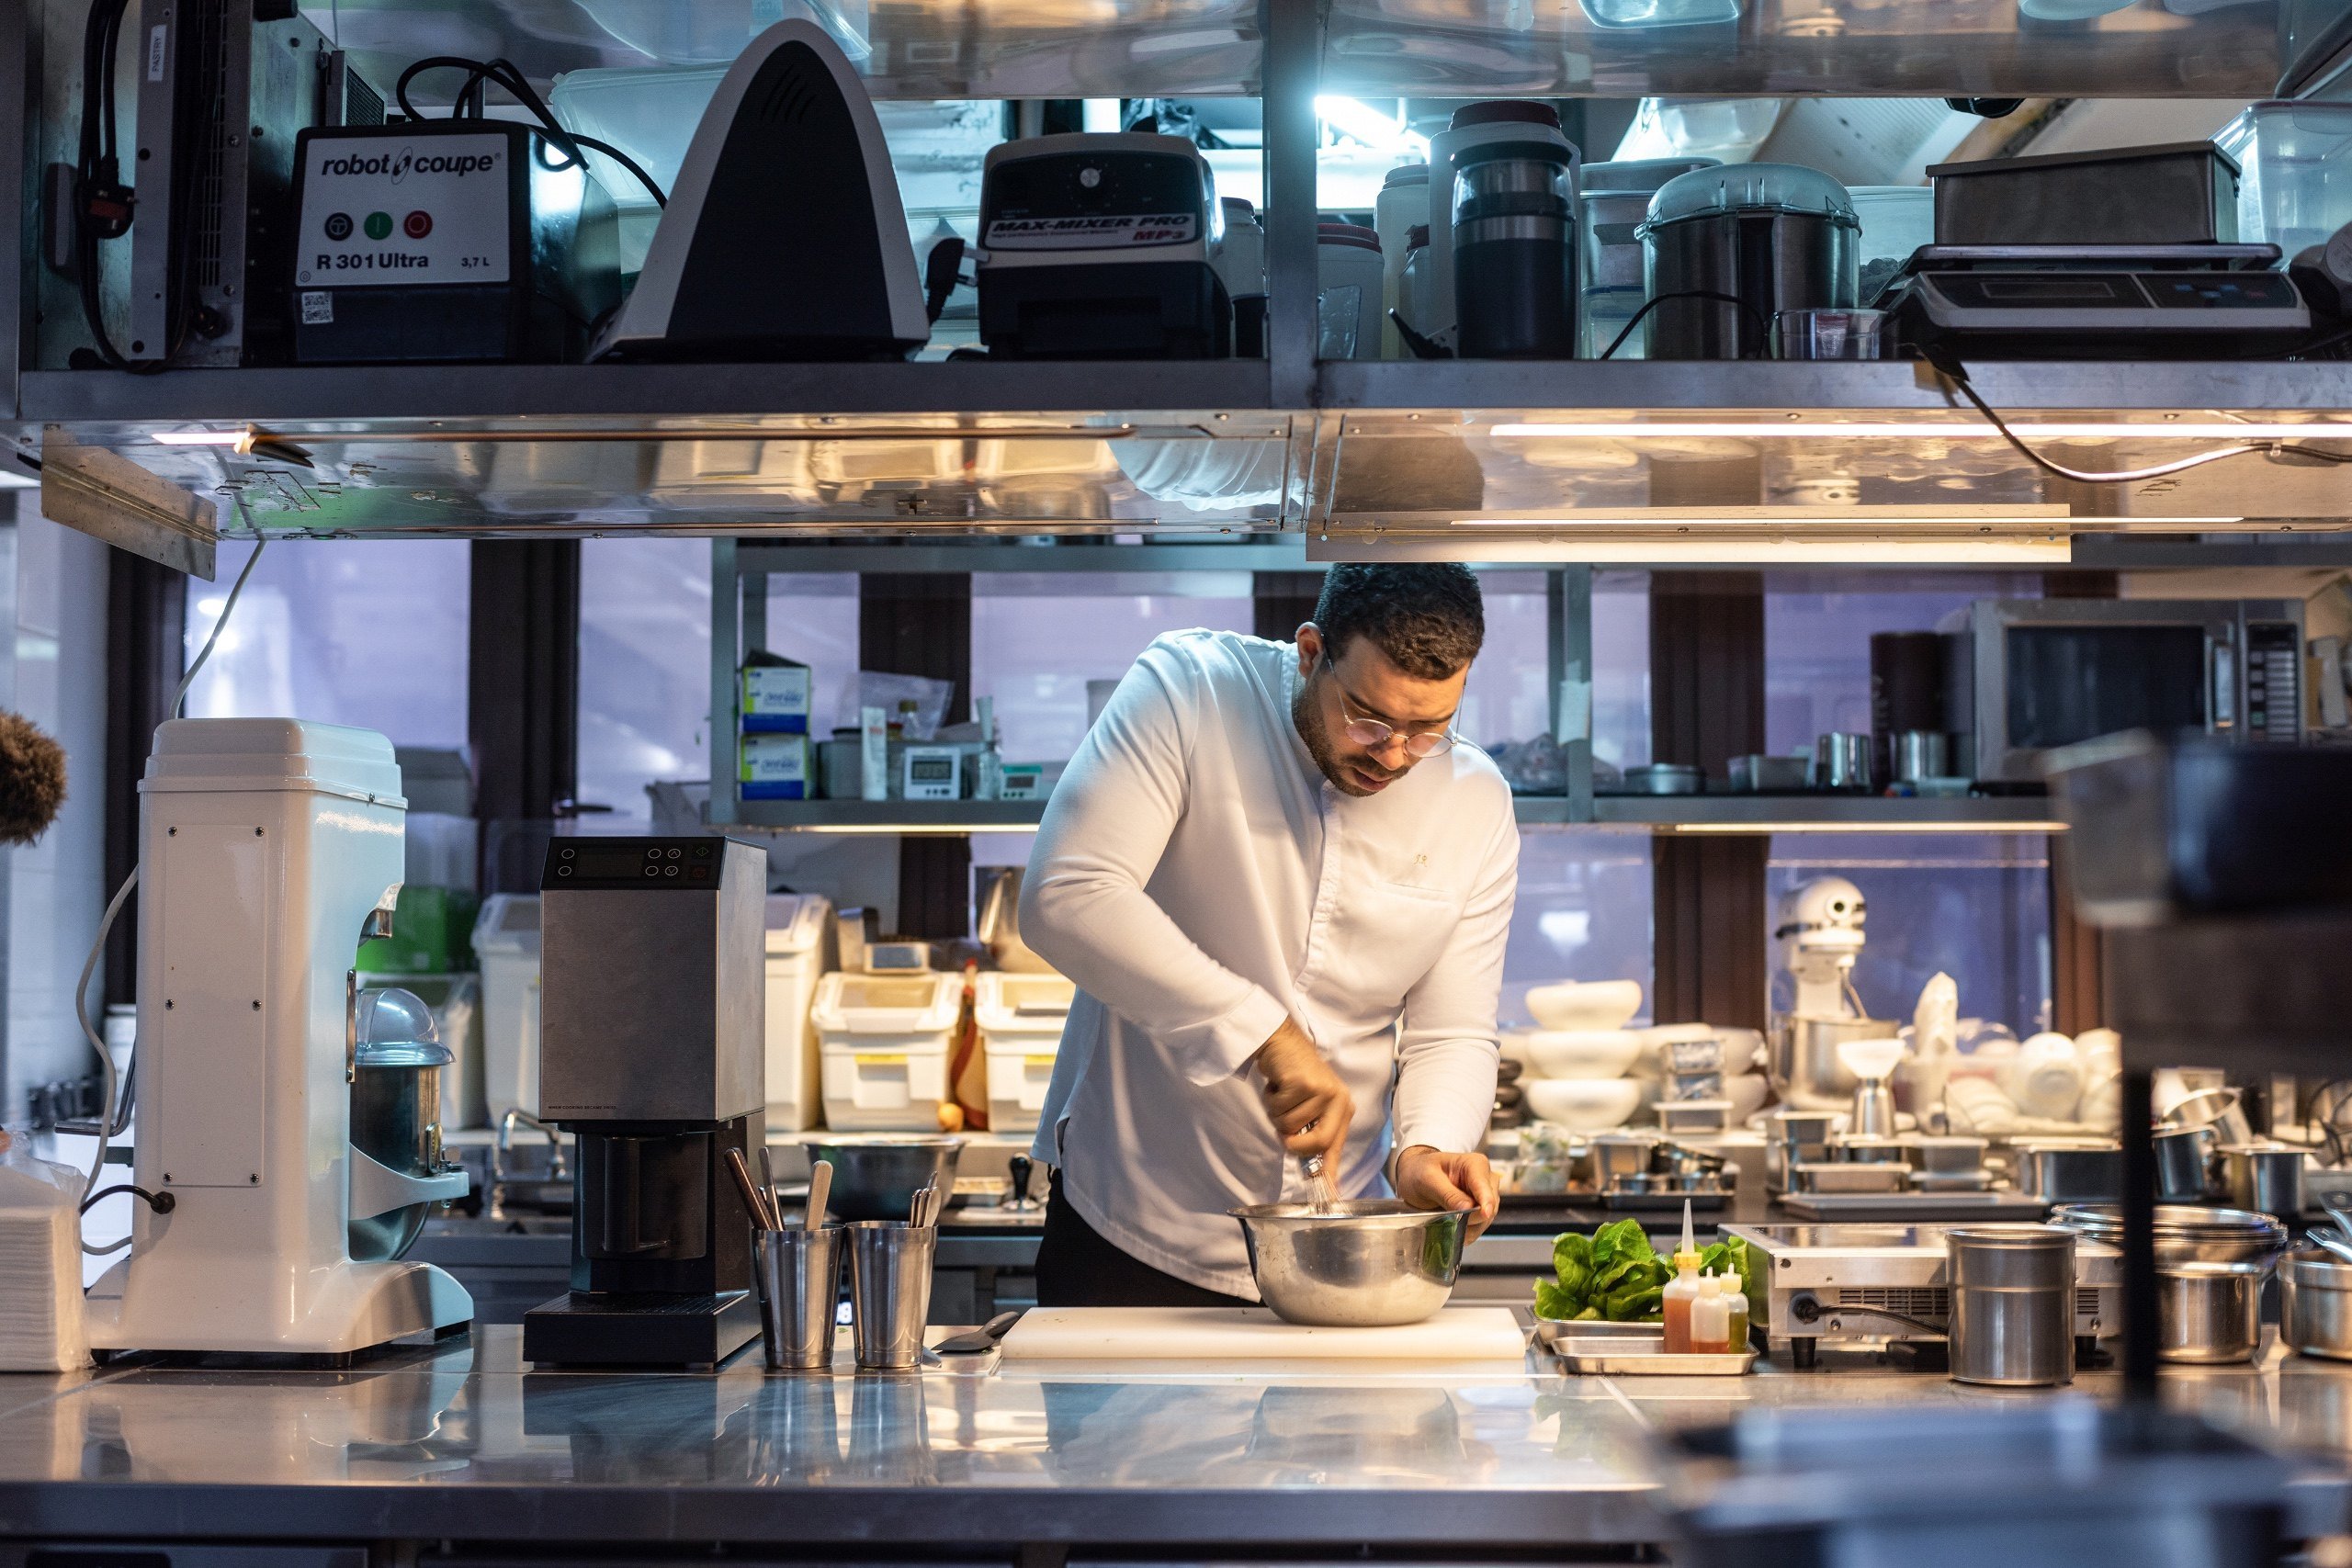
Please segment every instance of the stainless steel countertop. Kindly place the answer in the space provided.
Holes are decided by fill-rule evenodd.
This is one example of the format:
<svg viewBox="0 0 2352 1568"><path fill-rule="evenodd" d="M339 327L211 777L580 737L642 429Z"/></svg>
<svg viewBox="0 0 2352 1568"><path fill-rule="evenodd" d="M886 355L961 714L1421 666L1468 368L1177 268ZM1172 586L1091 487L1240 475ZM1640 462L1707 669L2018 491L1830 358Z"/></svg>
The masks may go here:
<svg viewBox="0 0 2352 1568"><path fill-rule="evenodd" d="M1430 1551L1658 1540L1646 1435L1655 1429L1722 1421L1749 1404L1971 1404L2048 1394L1962 1388L1937 1375L1893 1371L1865 1357L1824 1355L1824 1371L1724 1379L1559 1378L1532 1368L1394 1362L1006 1366L991 1376L771 1378L751 1355L715 1375L526 1371L515 1328L494 1326L435 1348L400 1349L347 1373L136 1366L62 1376L0 1374L0 1536L761 1541L975 1544L990 1540L1344 1548L1363 1541ZM2281 1357L2274 1346L2259 1366L2171 1371L2167 1398L2310 1456L2297 1506L2301 1533L2345 1530L2352 1441L2352 1367ZM2115 1375L2092 1373L2076 1391L2114 1398Z"/></svg>

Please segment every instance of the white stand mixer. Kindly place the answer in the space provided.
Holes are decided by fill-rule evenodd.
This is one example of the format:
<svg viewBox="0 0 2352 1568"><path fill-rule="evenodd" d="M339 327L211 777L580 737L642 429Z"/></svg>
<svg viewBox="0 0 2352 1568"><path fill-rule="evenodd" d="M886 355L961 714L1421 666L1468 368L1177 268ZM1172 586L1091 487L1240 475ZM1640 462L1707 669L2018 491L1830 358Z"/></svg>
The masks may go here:
<svg viewBox="0 0 2352 1568"><path fill-rule="evenodd" d="M1829 876L1805 882L1783 896L1774 933L1793 993L1790 1008L1772 1021L1770 1077L1775 1091L1789 1105L1810 1110L1842 1110L1849 1107L1857 1080L1838 1055L1841 1042L1894 1036L1894 1024L1867 1017L1854 988L1851 975L1864 944L1865 901L1858 886L1842 877Z"/></svg>
<svg viewBox="0 0 2352 1568"><path fill-rule="evenodd" d="M349 1088L357 1044L355 953L363 935L383 934L402 877L404 799L390 743L374 732L278 718L171 720L159 727L141 792L136 1185L175 1198L169 1213L136 1204L132 1247L86 1297L93 1348L338 1356L471 1320L471 1298L448 1274L423 1262L353 1262L347 1238L355 1204ZM368 1161L356 1205L363 1218L387 1205L462 1196L464 1173L415 1179Z"/></svg>

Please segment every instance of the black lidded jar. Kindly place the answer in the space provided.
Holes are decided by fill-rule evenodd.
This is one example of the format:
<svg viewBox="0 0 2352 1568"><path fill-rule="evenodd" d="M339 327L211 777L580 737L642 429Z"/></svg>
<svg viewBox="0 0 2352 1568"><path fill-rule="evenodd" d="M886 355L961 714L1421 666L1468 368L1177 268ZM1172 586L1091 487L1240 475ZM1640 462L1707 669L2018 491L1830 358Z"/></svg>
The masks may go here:
<svg viewBox="0 0 2352 1568"><path fill-rule="evenodd" d="M1490 142L1464 149L1456 157L1453 215L1453 270L1458 355L1464 358L1571 358L1576 351L1577 299L1571 152L1558 144L1530 140Z"/></svg>

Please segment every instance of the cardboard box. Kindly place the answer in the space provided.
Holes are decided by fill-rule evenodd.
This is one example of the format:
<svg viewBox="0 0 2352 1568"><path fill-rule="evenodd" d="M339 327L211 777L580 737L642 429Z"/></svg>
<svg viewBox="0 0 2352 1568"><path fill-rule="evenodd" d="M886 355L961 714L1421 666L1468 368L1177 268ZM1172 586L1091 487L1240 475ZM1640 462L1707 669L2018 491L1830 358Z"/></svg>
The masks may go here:
<svg viewBox="0 0 2352 1568"><path fill-rule="evenodd" d="M812 670L807 665L786 661L781 663L751 665L740 671L741 686L740 702L741 728L744 734L808 734L812 690Z"/></svg>
<svg viewBox="0 0 2352 1568"><path fill-rule="evenodd" d="M739 755L739 783L741 797L747 800L808 799L816 795L814 748L805 734L747 734L741 739Z"/></svg>

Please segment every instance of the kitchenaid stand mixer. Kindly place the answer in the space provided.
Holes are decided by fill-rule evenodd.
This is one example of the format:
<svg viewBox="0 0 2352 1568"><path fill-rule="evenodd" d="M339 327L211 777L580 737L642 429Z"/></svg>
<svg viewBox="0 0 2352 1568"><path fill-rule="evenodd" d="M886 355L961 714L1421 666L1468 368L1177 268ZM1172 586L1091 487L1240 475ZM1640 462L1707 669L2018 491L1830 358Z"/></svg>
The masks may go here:
<svg viewBox="0 0 2352 1568"><path fill-rule="evenodd" d="M351 1259L349 1223L402 1205L462 1196L463 1172L419 1179L359 1158L350 1141L351 1089L357 1044L356 947L364 936L386 933L405 863L401 775L389 741L369 731L278 718L174 719L159 727L141 787L139 1008L140 1106L133 1168L139 1188L173 1198L169 1213L137 1204L131 1247L87 1295L93 1348L341 1357L419 1332L461 1328L474 1314L470 1297L448 1274L425 1263Z"/></svg>

